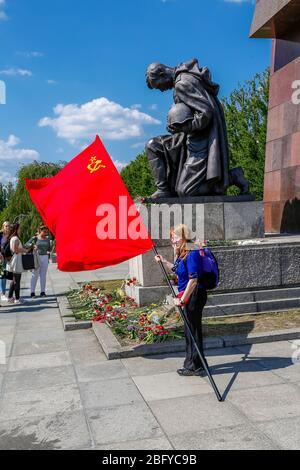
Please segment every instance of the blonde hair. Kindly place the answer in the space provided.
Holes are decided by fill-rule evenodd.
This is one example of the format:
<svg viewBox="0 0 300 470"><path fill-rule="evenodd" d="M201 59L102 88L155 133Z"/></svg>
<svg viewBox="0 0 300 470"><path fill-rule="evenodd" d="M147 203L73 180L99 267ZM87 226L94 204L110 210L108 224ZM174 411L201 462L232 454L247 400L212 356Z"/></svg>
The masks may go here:
<svg viewBox="0 0 300 470"><path fill-rule="evenodd" d="M6 224L7 225L11 226L11 225L9 221L4 221L2 225L2 232L4 229Z"/></svg>
<svg viewBox="0 0 300 470"><path fill-rule="evenodd" d="M180 224L176 226L171 228L170 232L170 236L176 235L178 237L182 239L181 244L177 247L176 248L175 252L177 256L183 259L185 259L188 254L189 254L190 250L188 247L188 243L190 242L190 231L187 225L183 224Z"/></svg>

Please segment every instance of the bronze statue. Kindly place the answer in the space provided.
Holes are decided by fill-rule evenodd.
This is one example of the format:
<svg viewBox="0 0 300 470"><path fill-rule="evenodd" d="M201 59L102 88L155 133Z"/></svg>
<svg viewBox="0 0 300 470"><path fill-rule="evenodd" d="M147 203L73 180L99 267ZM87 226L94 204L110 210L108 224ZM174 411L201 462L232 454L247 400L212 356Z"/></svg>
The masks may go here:
<svg viewBox="0 0 300 470"><path fill-rule="evenodd" d="M170 134L153 138L146 144L146 151L155 179L157 190L151 198L200 196L209 195L225 195L228 187L235 184L241 190L241 194L249 194L249 185L240 166L229 171L229 155L226 124L222 106L218 98L219 86L212 81L210 71L206 68L200 68L197 60L193 59L174 68L158 63L149 64L146 74L146 81L149 89L158 89L163 92L170 89L174 89L173 97L175 105L169 111L167 128Z"/></svg>

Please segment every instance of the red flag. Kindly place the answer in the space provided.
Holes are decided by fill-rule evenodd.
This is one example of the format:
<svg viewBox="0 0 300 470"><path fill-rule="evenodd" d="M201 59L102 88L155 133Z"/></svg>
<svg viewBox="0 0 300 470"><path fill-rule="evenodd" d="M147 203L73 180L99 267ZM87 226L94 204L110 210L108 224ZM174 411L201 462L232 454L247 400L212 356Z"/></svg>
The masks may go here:
<svg viewBox="0 0 300 470"><path fill-rule="evenodd" d="M35 180L26 180L26 185L31 198L41 215L44 221L56 238L56 244L58 267L61 271L79 271L95 269L120 263L126 260L150 250L154 245L126 187L98 135L94 142L85 150L72 160L54 177Z"/></svg>

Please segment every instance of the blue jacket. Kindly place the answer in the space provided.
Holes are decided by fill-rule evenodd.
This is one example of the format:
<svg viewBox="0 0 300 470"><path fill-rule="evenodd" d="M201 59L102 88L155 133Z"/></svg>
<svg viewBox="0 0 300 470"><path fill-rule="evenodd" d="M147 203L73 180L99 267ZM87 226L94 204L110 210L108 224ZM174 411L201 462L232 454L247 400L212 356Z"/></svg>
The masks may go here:
<svg viewBox="0 0 300 470"><path fill-rule="evenodd" d="M172 269L176 273L178 277L178 288L179 292L183 291L185 290L190 279L200 279L203 275L202 257L201 256L199 250L192 250L187 256L184 260L177 258ZM204 284L198 283L198 287L204 288Z"/></svg>

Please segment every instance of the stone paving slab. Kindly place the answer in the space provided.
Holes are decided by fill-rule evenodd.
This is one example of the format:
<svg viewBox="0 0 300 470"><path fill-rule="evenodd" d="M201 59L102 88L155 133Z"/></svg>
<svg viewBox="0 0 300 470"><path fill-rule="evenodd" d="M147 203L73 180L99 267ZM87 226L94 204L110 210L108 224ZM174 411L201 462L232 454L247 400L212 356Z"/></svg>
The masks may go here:
<svg viewBox="0 0 300 470"><path fill-rule="evenodd" d="M299 389L291 384L278 384L280 385L275 385L249 389L232 391L228 397L228 401L233 404L246 415L249 420L257 422L276 420L276 419L300 416L300 387Z"/></svg>
<svg viewBox="0 0 300 470"><path fill-rule="evenodd" d="M97 347L91 347L82 349L80 347L70 350L72 358L75 368L79 366L84 366L82 365L88 366L93 364L97 364L100 362L107 361L106 357L101 349L98 344Z"/></svg>
<svg viewBox="0 0 300 470"><path fill-rule="evenodd" d="M70 413L58 413L46 416L37 416L33 418L27 418L19 420L13 420L0 422L0 449L27 450L44 450L67 449L73 449L77 447L91 447L91 438L85 417L83 411L74 411Z"/></svg>
<svg viewBox="0 0 300 470"><path fill-rule="evenodd" d="M298 450L300 449L300 416L296 417L293 417L275 420L257 424L257 428L263 433L269 437L269 438L283 449Z"/></svg>
<svg viewBox="0 0 300 470"><path fill-rule="evenodd" d="M65 342L65 337L64 333L61 328L42 329L38 328L33 328L35 329L25 331L17 330L14 340L15 344L20 344L28 342L36 342L50 340L64 340Z"/></svg>
<svg viewBox="0 0 300 470"><path fill-rule="evenodd" d="M133 379L140 392L146 401L148 402L156 400L160 400L176 398L184 396L185 397L210 393L210 386L199 377L183 377L178 375L176 371L164 373L154 375L140 376L135 376Z"/></svg>
<svg viewBox="0 0 300 470"><path fill-rule="evenodd" d="M178 368L182 367L184 359L184 353L172 353L168 355L160 355L140 357L135 357L121 360L122 364L125 366L129 373L132 377L144 375L150 375L162 373L167 372L171 372L178 369Z"/></svg>
<svg viewBox="0 0 300 470"><path fill-rule="evenodd" d="M92 330L84 330L80 331L76 330L77 331L70 331L66 336L68 346L70 350L78 348L82 348L83 349L91 347L99 347L99 344Z"/></svg>
<svg viewBox="0 0 300 470"><path fill-rule="evenodd" d="M213 375L218 386L221 390L226 392L238 389L248 389L283 383L284 383L284 379L270 371L263 369L260 364L249 361L245 362L239 362L227 365L228 364L222 364L216 365L210 368L211 372ZM207 377L204 379L208 382Z"/></svg>
<svg viewBox="0 0 300 470"><path fill-rule="evenodd" d="M70 365L67 366L55 367L49 367L41 369L33 369L16 371L7 373L5 383L5 392L11 392L21 390L34 390L51 387L58 385L66 385L76 383L74 368Z"/></svg>
<svg viewBox="0 0 300 470"><path fill-rule="evenodd" d="M117 379L104 380L82 383L80 385L81 396L85 409L97 408L104 408L137 403L142 402L143 400L139 392L130 378L123 378Z"/></svg>
<svg viewBox="0 0 300 470"><path fill-rule="evenodd" d="M132 404L120 406L105 408L88 410L89 423L94 437L96 446L100 446L106 444L111 444L137 440L151 439L156 438L163 437L164 434L159 424L148 407L144 402L141 402Z"/></svg>
<svg viewBox="0 0 300 470"><path fill-rule="evenodd" d="M46 341L41 341L23 342L15 345L13 351L16 356L21 355L29 355L33 354L46 353L57 352L66 350L66 345L65 340L48 340L50 341L44 340Z"/></svg>
<svg viewBox="0 0 300 470"><path fill-rule="evenodd" d="M200 431L206 431L210 429L215 429L221 427L238 425L243 424L245 419L243 414L228 402L218 403L213 393L194 396L175 398L176 399L161 400L150 402L149 405L155 416L168 436L180 433L184 433Z"/></svg>
<svg viewBox="0 0 300 470"><path fill-rule="evenodd" d="M129 377L128 373L120 361L107 362L105 361L96 364L86 365L80 365L76 367L77 377L79 382L84 382L99 381L103 380Z"/></svg>
<svg viewBox="0 0 300 470"><path fill-rule="evenodd" d="M60 352L55 352L29 355L15 356L10 359L8 370L11 371L41 368L56 367L66 365L70 365L71 361L70 355L68 351L58 351Z"/></svg>
<svg viewBox="0 0 300 470"><path fill-rule="evenodd" d="M170 437L171 442L176 449L183 450L188 450L192 449L197 450L237 450L241 449L246 450L274 450L279 447L269 438L249 424L244 424L237 426L232 426L192 433L178 434Z"/></svg>
<svg viewBox="0 0 300 470"><path fill-rule="evenodd" d="M97 450L174 450L169 440L165 437L160 437L162 438L145 439L133 441L127 441L119 443L115 443L107 445L99 446L96 447Z"/></svg>
<svg viewBox="0 0 300 470"><path fill-rule="evenodd" d="M57 413L64 413L76 411L82 408L79 392L77 386L72 384L68 385L58 386L34 390L25 390L10 392L4 392L0 406L0 422L10 420L13 416L17 419L25 417L43 416L50 415Z"/></svg>
<svg viewBox="0 0 300 470"><path fill-rule="evenodd" d="M2 335L13 335L15 330L15 324L11 325L2 325L1 321L0 324L0 339Z"/></svg>

